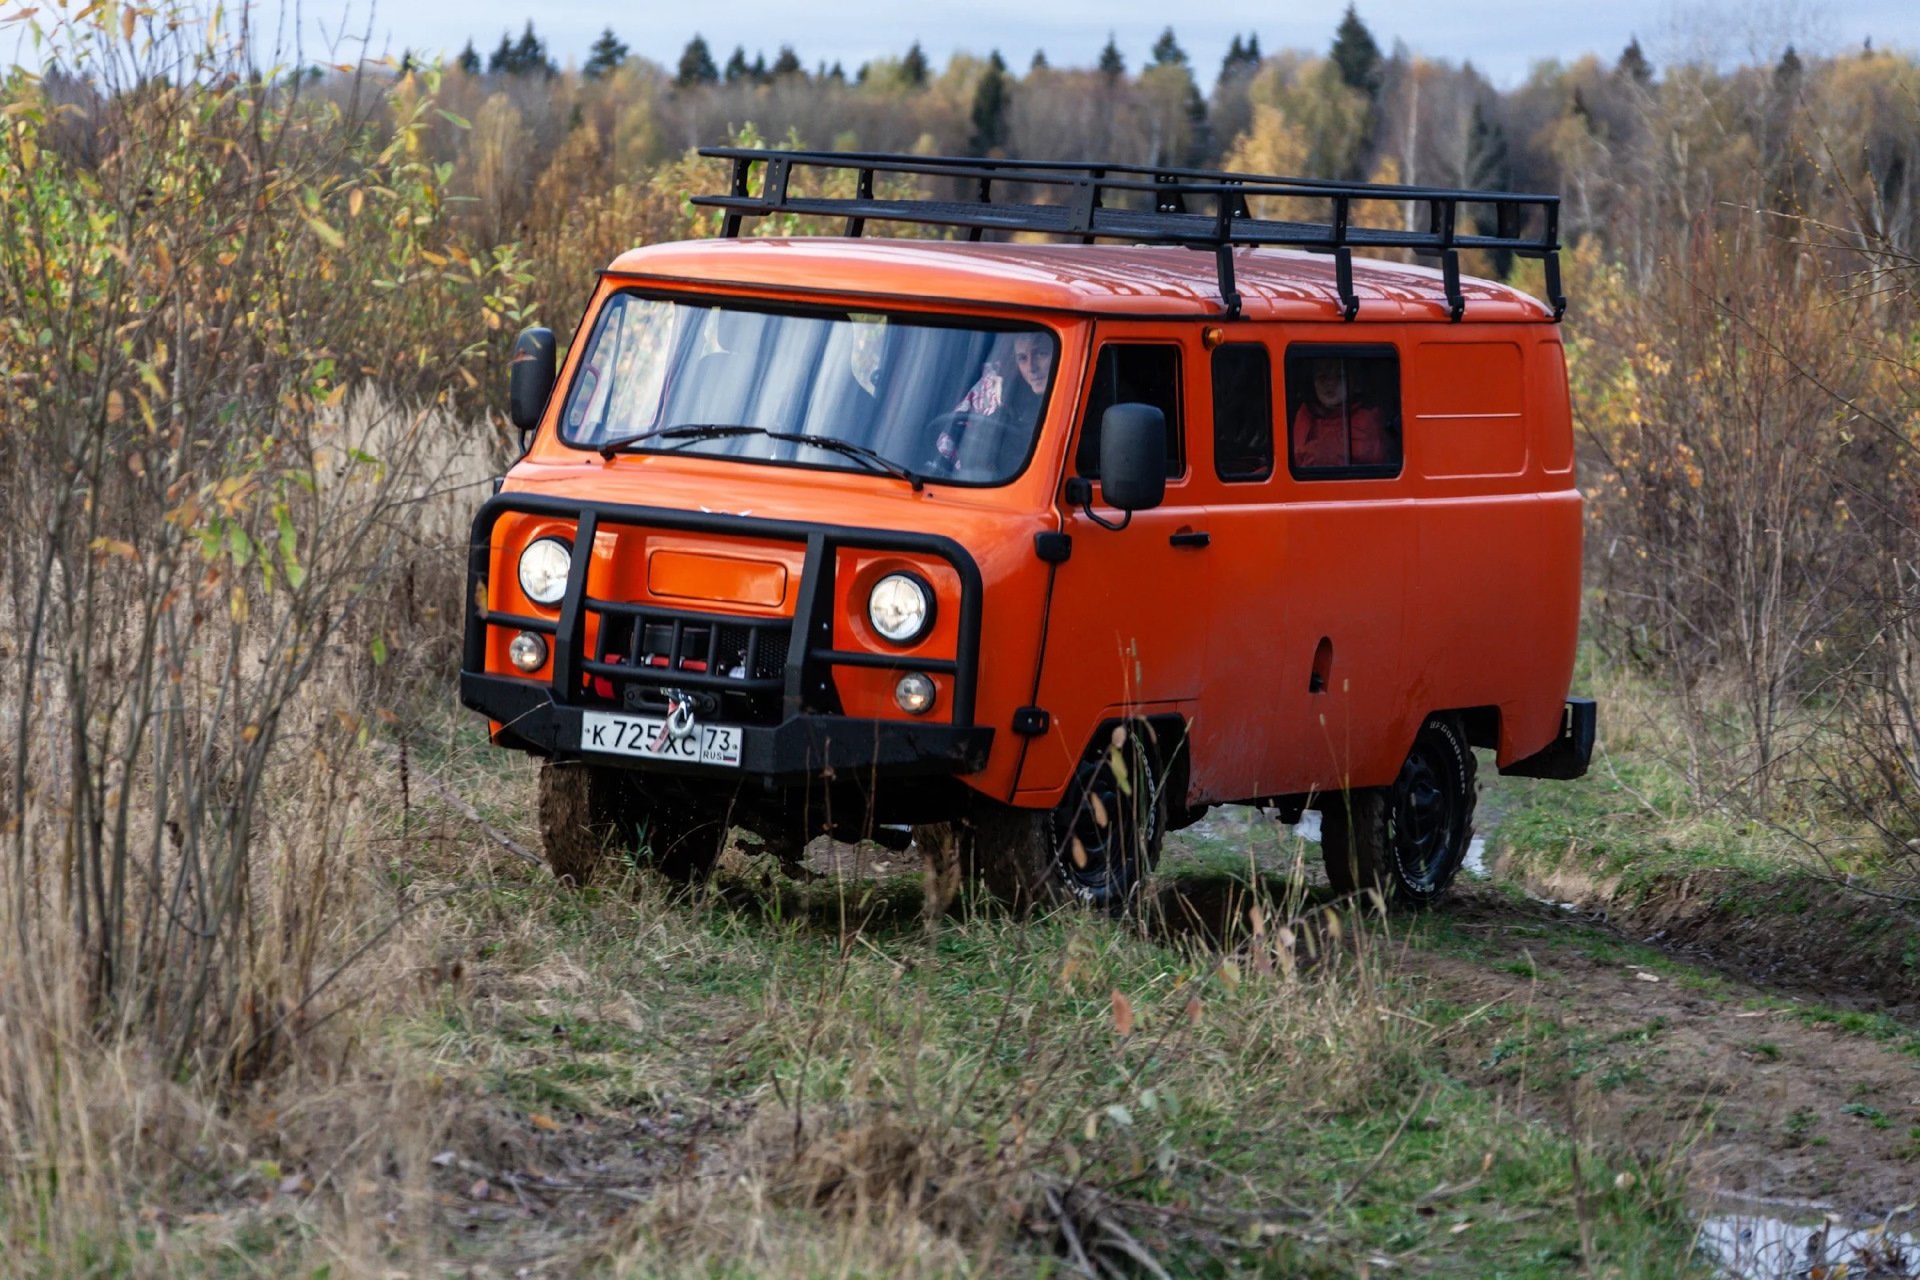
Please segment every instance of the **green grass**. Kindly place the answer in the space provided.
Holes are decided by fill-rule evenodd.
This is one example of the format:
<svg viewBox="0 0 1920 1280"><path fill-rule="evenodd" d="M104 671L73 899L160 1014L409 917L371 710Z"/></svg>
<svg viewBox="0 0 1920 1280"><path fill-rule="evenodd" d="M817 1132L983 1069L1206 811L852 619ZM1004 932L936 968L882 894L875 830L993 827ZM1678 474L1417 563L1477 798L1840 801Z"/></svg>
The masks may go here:
<svg viewBox="0 0 1920 1280"><path fill-rule="evenodd" d="M926 937L898 885L846 895L829 886L757 896L739 887L704 902L662 903L650 887L637 901L613 890L579 896L532 886L499 891L498 909L524 919L577 976L566 997L525 993L542 1008L536 1017L507 1002L487 1017L436 1028L443 1071L481 1063L484 1086L510 1107L595 1115L654 1095L737 1103L757 1115L791 1116L806 1133L850 1132L885 1116L990 1186L1072 1179L1124 1198L1140 1239L1178 1274L1216 1274L1250 1266L1264 1274L1344 1274L1369 1254L1410 1257L1430 1275L1557 1276L1580 1254L1579 1212L1589 1214L1601 1259L1625 1274L1672 1275L1686 1268L1690 1235L1675 1192L1653 1170L1619 1168L1591 1149L1576 1181L1574 1147L1562 1137L1518 1119L1475 1085L1451 1076L1418 1021L1382 1013L1414 1002L1363 948L1294 983L1241 962L1229 975L1213 953L1153 941L1114 923L1070 913L1024 926L985 910ZM622 991L675 1034L666 1039L591 1015ZM640 1231L632 1255L641 1270L664 1261L676 1238L661 1228ZM702 1275L752 1264L710 1245ZM1039 1265L1051 1249L1023 1240L1007 1248ZM1027 1151L1012 1165L1003 1159L1013 1128L1026 1135ZM1115 992L1125 997L1136 1025L1124 1036L1116 1021ZM495 950L493 965L528 959L510 946ZM800 1214L800 1236L826 1229ZM750 1161L745 1176L778 1177Z"/></svg>

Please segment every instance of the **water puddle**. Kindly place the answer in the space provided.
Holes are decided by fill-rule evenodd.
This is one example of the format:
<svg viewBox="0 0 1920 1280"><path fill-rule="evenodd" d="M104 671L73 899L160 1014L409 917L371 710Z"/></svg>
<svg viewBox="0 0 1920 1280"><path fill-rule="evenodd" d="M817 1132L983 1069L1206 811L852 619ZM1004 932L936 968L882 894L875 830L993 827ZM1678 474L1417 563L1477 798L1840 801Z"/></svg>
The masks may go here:
<svg viewBox="0 0 1920 1280"><path fill-rule="evenodd" d="M1475 879L1482 880L1490 879L1491 873L1486 861L1486 845L1484 837L1477 835L1472 838L1462 863L1462 872ZM1304 841L1319 843L1322 837L1321 813L1311 810L1302 814L1300 821L1291 828L1293 834Z"/></svg>
<svg viewBox="0 0 1920 1280"><path fill-rule="evenodd" d="M1861 1226L1849 1225L1831 1216L1810 1222L1743 1213L1721 1213L1702 1219L1697 1247L1720 1267L1725 1280L1908 1280L1920 1276L1920 1237L1892 1230L1898 1213L1883 1222Z"/></svg>

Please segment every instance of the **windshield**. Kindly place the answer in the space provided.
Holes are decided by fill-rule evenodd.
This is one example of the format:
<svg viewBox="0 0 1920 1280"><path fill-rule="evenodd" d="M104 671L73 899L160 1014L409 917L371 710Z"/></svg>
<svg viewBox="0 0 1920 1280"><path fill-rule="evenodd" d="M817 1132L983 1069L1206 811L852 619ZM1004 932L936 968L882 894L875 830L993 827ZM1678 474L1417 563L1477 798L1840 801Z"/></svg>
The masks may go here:
<svg viewBox="0 0 1920 1280"><path fill-rule="evenodd" d="M781 312L617 294L604 305L570 389L562 420L562 439L579 447L689 453L855 470L879 470L864 452L918 477L964 484L999 484L1011 479L1025 465L1052 383L1058 340L1043 328L968 319L964 324L916 315L857 312ZM746 430L698 432L700 426ZM807 438L835 441L822 447Z"/></svg>

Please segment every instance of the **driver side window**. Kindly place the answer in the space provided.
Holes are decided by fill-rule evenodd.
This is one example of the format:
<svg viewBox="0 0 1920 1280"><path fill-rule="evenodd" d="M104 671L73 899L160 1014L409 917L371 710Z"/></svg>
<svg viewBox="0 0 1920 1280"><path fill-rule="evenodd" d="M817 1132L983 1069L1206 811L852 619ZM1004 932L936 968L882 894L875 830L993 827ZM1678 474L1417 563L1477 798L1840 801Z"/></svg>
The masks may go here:
<svg viewBox="0 0 1920 1280"><path fill-rule="evenodd" d="M1143 403L1161 409L1167 426L1166 474L1171 480L1185 473L1184 428L1180 379L1181 348L1176 344L1109 343L1102 346L1097 358L1075 458L1076 474L1089 479L1099 479L1100 425L1106 410L1117 403Z"/></svg>

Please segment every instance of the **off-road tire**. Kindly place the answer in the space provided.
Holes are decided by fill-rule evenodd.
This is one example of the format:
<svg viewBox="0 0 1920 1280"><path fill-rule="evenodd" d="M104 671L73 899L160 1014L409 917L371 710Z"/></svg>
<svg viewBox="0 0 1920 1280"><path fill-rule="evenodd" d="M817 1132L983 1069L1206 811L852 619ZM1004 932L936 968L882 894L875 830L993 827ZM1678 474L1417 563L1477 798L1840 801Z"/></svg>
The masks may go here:
<svg viewBox="0 0 1920 1280"><path fill-rule="evenodd" d="M1442 896L1456 875L1471 842L1477 790L1475 759L1461 724L1451 716L1433 716L1423 724L1395 781L1387 787L1360 789L1329 798L1322 808L1322 847L1329 883L1338 894L1375 890L1389 907L1423 908Z"/></svg>
<svg viewBox="0 0 1920 1280"><path fill-rule="evenodd" d="M1068 899L1121 916L1133 907L1144 879L1156 867L1167 827L1167 795L1144 729L1131 725L1118 742L1106 739L1080 763L1063 801L1050 814L1048 846L1052 863L1052 881Z"/></svg>
<svg viewBox="0 0 1920 1280"><path fill-rule="evenodd" d="M1120 915L1134 906L1143 878L1156 866L1167 824L1167 798L1142 735L1130 732L1118 747L1107 742L1079 766L1062 802L1051 810L1028 810L982 801L963 822L915 827L914 840L928 857L935 878L951 863L1017 915L1064 902L1086 905ZM1088 864L1083 866L1073 852L1076 834ZM1131 794L1117 784L1116 773L1125 772ZM1105 827L1093 818L1096 812L1105 813ZM1102 797L1096 807L1089 794Z"/></svg>
<svg viewBox="0 0 1920 1280"><path fill-rule="evenodd" d="M623 770L586 764L542 762L538 787L538 813L545 857L556 878L577 887L587 885L608 864L616 866L627 857L677 883L702 883L712 874L725 832L724 819L686 805L646 801L638 777Z"/></svg>

